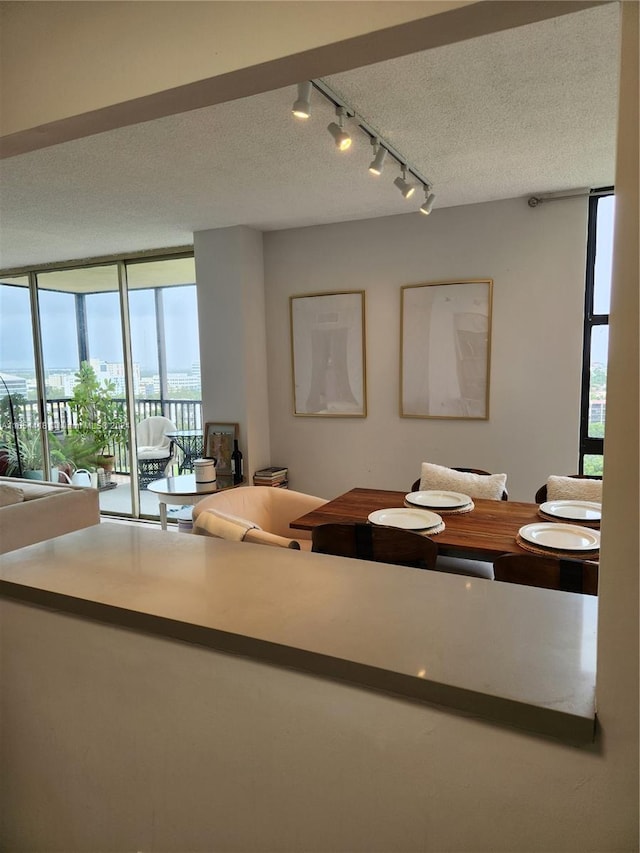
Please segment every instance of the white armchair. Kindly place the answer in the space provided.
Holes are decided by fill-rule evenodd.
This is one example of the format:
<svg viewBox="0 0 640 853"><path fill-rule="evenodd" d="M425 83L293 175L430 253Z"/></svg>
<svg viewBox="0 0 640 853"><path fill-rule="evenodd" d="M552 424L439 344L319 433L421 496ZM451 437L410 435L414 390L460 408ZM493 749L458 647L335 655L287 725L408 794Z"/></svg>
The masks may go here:
<svg viewBox="0 0 640 853"><path fill-rule="evenodd" d="M141 487L145 487L151 482L164 476L168 466L175 460L175 448L174 443L165 433L176 430L176 426L170 419L160 416L153 416L144 419L137 424L136 428L139 483Z"/></svg>
<svg viewBox="0 0 640 853"><path fill-rule="evenodd" d="M325 499L285 489L265 486L251 486L222 490L207 497L197 503L193 511L194 527L197 526L198 517L204 512L211 510L255 524L264 531L287 540L293 539L299 543L302 550L311 550L311 532L291 529L290 522L326 503ZM243 541L252 541L250 535Z"/></svg>

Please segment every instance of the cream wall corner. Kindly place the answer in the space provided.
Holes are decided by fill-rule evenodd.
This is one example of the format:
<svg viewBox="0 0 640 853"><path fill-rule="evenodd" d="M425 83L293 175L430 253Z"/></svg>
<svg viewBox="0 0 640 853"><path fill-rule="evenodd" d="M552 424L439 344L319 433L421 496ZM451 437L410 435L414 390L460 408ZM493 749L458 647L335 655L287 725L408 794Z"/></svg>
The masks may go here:
<svg viewBox="0 0 640 853"><path fill-rule="evenodd" d="M245 479L255 469L269 464L270 447L267 390L267 369L262 234L246 226L200 232L193 235L197 283L203 407L203 421L236 422L240 424L240 447L244 455Z"/></svg>

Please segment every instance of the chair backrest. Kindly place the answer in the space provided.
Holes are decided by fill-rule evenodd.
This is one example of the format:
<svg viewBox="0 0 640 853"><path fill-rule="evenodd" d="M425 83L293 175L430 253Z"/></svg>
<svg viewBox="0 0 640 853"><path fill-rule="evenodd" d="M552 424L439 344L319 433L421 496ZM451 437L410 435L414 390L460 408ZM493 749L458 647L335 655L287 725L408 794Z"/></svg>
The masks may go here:
<svg viewBox="0 0 640 853"><path fill-rule="evenodd" d="M490 472L480 469L461 467L454 467L452 470L464 473L469 473L481 475L491 476ZM420 478L414 482L411 488L411 492L420 490ZM508 500L508 493L505 487L501 499L505 501Z"/></svg>
<svg viewBox="0 0 640 853"><path fill-rule="evenodd" d="M301 516L318 508L328 501L324 499L287 489L259 486L244 486L242 487L223 490L204 498L195 505L193 512L194 522L202 511L212 509L251 521L270 533L299 540L307 541L311 539L310 531L290 529L290 522Z"/></svg>
<svg viewBox="0 0 640 853"><path fill-rule="evenodd" d="M333 523L316 526L312 532L312 551L325 554L361 559L425 569L434 569L437 555L437 545L430 539L417 533L392 527L379 526L362 523Z"/></svg>
<svg viewBox="0 0 640 853"><path fill-rule="evenodd" d="M591 595L597 595L598 581L598 563L586 561L533 555L507 554L494 560L494 572L495 580L512 583Z"/></svg>
<svg viewBox="0 0 640 853"><path fill-rule="evenodd" d="M538 489L535 495L535 501L538 505L547 501L547 485L546 483ZM602 476L598 475L589 475L572 474L568 475L563 475L574 479L602 480Z"/></svg>
<svg viewBox="0 0 640 853"><path fill-rule="evenodd" d="M137 442L139 446L156 447L169 449L171 442L164 433L177 430L175 424L168 418L161 416L151 416L140 421L136 426L136 432Z"/></svg>

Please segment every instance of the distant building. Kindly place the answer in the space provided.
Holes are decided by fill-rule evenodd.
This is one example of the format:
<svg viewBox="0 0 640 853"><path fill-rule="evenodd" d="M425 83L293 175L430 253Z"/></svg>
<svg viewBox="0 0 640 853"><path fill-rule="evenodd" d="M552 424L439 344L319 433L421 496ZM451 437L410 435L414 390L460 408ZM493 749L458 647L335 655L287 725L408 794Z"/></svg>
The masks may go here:
<svg viewBox="0 0 640 853"><path fill-rule="evenodd" d="M10 395L16 394L20 394L25 397L27 396L27 381L25 378L13 375L12 374L0 373L0 397L6 397L8 392Z"/></svg>

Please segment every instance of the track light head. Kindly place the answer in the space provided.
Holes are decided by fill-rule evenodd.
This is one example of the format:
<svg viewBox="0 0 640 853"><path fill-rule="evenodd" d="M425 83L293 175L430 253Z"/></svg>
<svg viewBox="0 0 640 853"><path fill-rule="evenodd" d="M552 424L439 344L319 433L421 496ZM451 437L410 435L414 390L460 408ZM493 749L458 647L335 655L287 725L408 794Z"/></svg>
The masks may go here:
<svg viewBox="0 0 640 853"><path fill-rule="evenodd" d="M428 186L424 186L425 197L425 201L419 210L422 214L427 215L431 213L435 199L435 195Z"/></svg>
<svg viewBox="0 0 640 853"><path fill-rule="evenodd" d="M385 148L377 141L372 141L372 143L375 147L375 155L373 160L368 167L371 174L378 176L382 173L387 153L387 149Z"/></svg>
<svg viewBox="0 0 640 853"><path fill-rule="evenodd" d="M310 101L312 86L311 81L306 81L298 84L298 93L297 100L293 103L292 112L295 117L301 119L307 119L311 116Z"/></svg>
<svg viewBox="0 0 640 853"><path fill-rule="evenodd" d="M402 177L398 177L394 180L394 184L399 190L406 201L414 195L416 188L414 184L408 183L406 179L407 169L405 165L401 165Z"/></svg>
<svg viewBox="0 0 640 853"><path fill-rule="evenodd" d="M343 125L345 113L345 107L336 107L336 115L338 118L338 123L334 122L330 123L327 128L334 139L337 148L341 151L345 151L349 149L352 143L351 135L343 129Z"/></svg>

